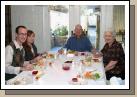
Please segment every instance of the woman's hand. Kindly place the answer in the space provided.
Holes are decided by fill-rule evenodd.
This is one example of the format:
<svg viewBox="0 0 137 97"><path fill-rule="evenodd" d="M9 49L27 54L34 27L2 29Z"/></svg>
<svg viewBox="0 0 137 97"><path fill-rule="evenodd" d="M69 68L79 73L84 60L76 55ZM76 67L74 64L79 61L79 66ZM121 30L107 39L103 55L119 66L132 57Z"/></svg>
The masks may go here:
<svg viewBox="0 0 137 97"><path fill-rule="evenodd" d="M108 65L105 67L105 71L108 71L114 68L117 63L117 61L110 61Z"/></svg>

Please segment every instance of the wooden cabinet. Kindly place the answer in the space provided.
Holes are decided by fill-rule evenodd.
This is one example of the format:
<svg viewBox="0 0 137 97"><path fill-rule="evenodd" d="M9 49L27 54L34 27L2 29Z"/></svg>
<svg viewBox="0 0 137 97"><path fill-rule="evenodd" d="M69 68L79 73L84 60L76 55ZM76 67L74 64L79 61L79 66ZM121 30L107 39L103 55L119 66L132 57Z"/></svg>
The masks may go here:
<svg viewBox="0 0 137 97"><path fill-rule="evenodd" d="M11 6L10 5L6 5L5 8L5 46L9 44L12 40L12 36L11 27Z"/></svg>

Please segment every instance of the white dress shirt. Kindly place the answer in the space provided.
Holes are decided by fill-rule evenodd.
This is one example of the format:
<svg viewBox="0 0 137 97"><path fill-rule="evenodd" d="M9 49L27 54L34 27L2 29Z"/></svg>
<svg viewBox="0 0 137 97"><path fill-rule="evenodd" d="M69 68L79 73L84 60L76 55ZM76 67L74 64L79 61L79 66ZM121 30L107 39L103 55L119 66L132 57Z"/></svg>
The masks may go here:
<svg viewBox="0 0 137 97"><path fill-rule="evenodd" d="M18 74L20 71L20 67L17 67L11 66L13 58L14 51L12 47L9 45L7 47L6 45L5 54L5 72L9 74ZM23 46L20 46L17 42L16 40L13 41L17 50L18 47L20 50L23 49Z"/></svg>

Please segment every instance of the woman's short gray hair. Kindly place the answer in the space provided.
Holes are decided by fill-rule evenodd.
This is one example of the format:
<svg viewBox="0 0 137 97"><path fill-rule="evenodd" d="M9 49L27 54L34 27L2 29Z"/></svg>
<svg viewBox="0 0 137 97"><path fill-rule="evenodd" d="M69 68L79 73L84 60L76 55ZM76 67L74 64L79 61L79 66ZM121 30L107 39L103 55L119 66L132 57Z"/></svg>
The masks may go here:
<svg viewBox="0 0 137 97"><path fill-rule="evenodd" d="M113 37L116 37L116 32L115 34L114 30L106 30L104 34L107 32L111 33Z"/></svg>

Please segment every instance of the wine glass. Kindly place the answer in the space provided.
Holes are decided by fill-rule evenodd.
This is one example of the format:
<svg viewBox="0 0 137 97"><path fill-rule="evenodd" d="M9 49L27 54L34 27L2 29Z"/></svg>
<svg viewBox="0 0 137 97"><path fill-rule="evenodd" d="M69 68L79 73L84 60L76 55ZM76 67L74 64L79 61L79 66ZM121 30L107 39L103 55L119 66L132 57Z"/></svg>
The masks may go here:
<svg viewBox="0 0 137 97"><path fill-rule="evenodd" d="M78 72L78 76L79 74L82 79L83 77L83 73L85 68L84 67L82 63L83 62L79 62L78 69L77 67Z"/></svg>

